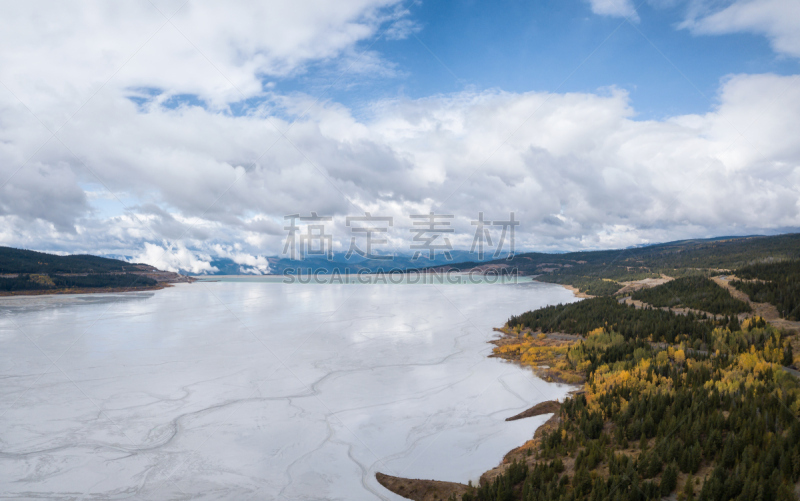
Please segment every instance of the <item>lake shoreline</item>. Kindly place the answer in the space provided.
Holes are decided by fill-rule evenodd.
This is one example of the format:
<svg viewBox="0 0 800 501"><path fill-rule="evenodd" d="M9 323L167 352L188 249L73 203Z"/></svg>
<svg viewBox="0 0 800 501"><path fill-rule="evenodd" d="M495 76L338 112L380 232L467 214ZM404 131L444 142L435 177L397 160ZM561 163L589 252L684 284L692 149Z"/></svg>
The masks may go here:
<svg viewBox="0 0 800 501"><path fill-rule="evenodd" d="M575 296L576 297L586 299L593 298L596 297L582 292L577 288L569 285L559 284L557 284L572 292Z"/></svg>
<svg viewBox="0 0 800 501"><path fill-rule="evenodd" d="M524 461L529 455L529 451L534 450L545 432L556 428L559 423L560 401L549 400L540 402L521 412L505 419L506 422L549 414L553 414L548 420L536 428L531 439L506 453L498 465L481 474L480 479L481 484L493 481L495 477L503 474L514 461ZM397 495L416 501L436 501L445 500L454 495L456 499L471 489L471 485L428 479L417 479L396 477L377 472L375 477L381 485ZM523 368L530 368L534 375L546 382L566 385L573 388L567 394L572 395L583 392L584 381L577 384L554 378L544 378L545 372L524 364L518 359L500 357L493 351L489 358L502 358ZM513 341L514 335L505 327L493 329L502 335L487 342L499 347L506 342ZM580 292L576 287L556 283L569 291L577 298L590 298L595 297Z"/></svg>
<svg viewBox="0 0 800 501"><path fill-rule="evenodd" d="M112 293L154 291L172 287L171 283L163 283L155 286L147 287L125 288L105 288L101 289L81 288L73 288L49 290L48 289L40 290L6 291L0 291L0 298L5 297L47 296L48 295L76 295Z"/></svg>

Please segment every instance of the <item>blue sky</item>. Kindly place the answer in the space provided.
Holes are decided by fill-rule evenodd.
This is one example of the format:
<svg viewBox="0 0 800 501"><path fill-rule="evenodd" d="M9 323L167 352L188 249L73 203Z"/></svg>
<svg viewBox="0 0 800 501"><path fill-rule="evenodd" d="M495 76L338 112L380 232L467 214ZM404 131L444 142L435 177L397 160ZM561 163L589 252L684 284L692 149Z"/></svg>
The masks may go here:
<svg viewBox="0 0 800 501"><path fill-rule="evenodd" d="M397 74L391 77L364 78L362 82L345 79L346 84L327 92L326 96L355 108L367 105L373 100L398 96L416 98L465 90L501 89L505 91L594 92L613 86L627 90L641 119L662 118L679 114L702 113L714 106L721 79L731 74L758 73L795 74L798 69L798 60L774 52L765 36L748 33L713 35L695 35L679 26L686 18L688 7L684 1L661 7L643 1L638 9L638 20L594 14L586 1L572 0L541 2L504 1L491 2L463 1L418 2L409 5L410 17L418 31L402 40L371 39L360 43L359 50L370 48L395 65ZM277 90L315 92L321 89L313 84L319 79L329 83L329 73L312 69L308 73L278 83Z"/></svg>

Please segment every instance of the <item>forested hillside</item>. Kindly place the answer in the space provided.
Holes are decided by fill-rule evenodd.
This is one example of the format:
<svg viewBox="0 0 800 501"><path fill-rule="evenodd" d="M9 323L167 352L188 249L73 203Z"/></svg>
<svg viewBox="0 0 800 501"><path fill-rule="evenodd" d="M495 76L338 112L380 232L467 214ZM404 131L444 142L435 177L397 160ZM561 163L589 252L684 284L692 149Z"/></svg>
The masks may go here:
<svg viewBox="0 0 800 501"><path fill-rule="evenodd" d="M776 306L781 317L791 320L800 320L800 261L786 261L784 262L762 263L752 265L736 270L735 274L739 278L744 280L733 281L732 285L746 293L753 301L770 303Z"/></svg>
<svg viewBox="0 0 800 501"><path fill-rule="evenodd" d="M466 492L463 501L536 500L647 500L673 495L680 500L793 500L800 472L800 384L781 367L793 363L793 351L785 335L756 317L728 326L692 315L682 316L659 310L636 310L608 298L594 298L571 304L541 309L510 318L508 327L518 340L495 348L496 355L533 364L541 363L540 351L546 350L557 357L546 362L561 371L584 374L583 392L565 400L551 429L510 455L514 459L497 475ZM558 352L540 345L536 330L557 330L583 334L585 338Z"/></svg>
<svg viewBox="0 0 800 501"><path fill-rule="evenodd" d="M484 263L463 263L449 266L454 269L467 269L485 264L510 266L525 275L535 275L539 281L575 286L582 292L592 295L613 295L623 286L619 283L666 275L671 277L694 276L712 276L764 262L794 260L800 259L800 233L787 235L719 238L707 240L688 240L633 248L614 250L575 252L559 254L529 253L518 254L511 259L505 259Z"/></svg>
<svg viewBox="0 0 800 501"><path fill-rule="evenodd" d="M719 315L733 315L748 312L750 307L707 278L731 274L741 279L732 282L733 286L746 293L753 302L774 304L782 318L800 321L800 233L766 237L761 236L682 241L628 249L557 254L527 253L518 255L509 260L499 260L488 263L466 263L450 266L454 269L468 269L474 266L507 266L525 275L533 275L539 281L572 286L581 292L593 296L614 296L621 292L624 286L646 279L672 280L671 285L634 291L632 298L659 307L687 307Z"/></svg>
<svg viewBox="0 0 800 501"><path fill-rule="evenodd" d="M118 260L88 255L76 255L62 256L27 250L4 247L0 247L0 274L15 274L19 273L32 274L54 274L101 273L120 272L150 269L154 269L149 265L133 264Z"/></svg>
<svg viewBox="0 0 800 501"><path fill-rule="evenodd" d="M157 287L160 281L164 282L173 280L180 275L160 271L150 265L134 264L119 260L87 255L59 256L40 252L4 247L0 247L0 276L0 293L7 294L69 292L85 292L105 290L131 290Z"/></svg>
<svg viewBox="0 0 800 501"><path fill-rule="evenodd" d="M689 334L693 340L704 340L711 332L715 324L709 321L697 321L695 314L681 315L663 310L650 308L640 309L620 303L616 299L605 297L598 297L570 304L550 306L511 317L507 325L511 328L520 328L544 332L561 332L584 335L598 328L608 328L623 335L626 339L647 338L656 341L675 342L676 336L682 334Z"/></svg>
<svg viewBox="0 0 800 501"><path fill-rule="evenodd" d="M700 310L717 315L734 315L751 311L748 303L732 297L729 292L708 278L697 276L688 276L679 278L656 287L643 289L633 293L631 297L657 307L685 307Z"/></svg>

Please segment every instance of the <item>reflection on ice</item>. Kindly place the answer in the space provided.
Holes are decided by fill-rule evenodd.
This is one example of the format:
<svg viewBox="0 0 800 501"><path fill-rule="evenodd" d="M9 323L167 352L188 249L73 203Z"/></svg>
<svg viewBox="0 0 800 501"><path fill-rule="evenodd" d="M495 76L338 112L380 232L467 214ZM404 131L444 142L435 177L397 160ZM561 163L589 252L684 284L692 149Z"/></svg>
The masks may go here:
<svg viewBox="0 0 800 501"><path fill-rule="evenodd" d="M547 284L448 287L426 286L304 286L263 283L212 282L181 285L155 293L13 298L0 300L0 492L4 497L184 499L188 498L399 499L375 482L374 472L465 482L497 464L505 452L526 440L547 416L506 423L504 419L539 401L563 397L569 388L545 383L513 365L487 357L492 330L513 314L546 304L575 300L567 290Z"/></svg>

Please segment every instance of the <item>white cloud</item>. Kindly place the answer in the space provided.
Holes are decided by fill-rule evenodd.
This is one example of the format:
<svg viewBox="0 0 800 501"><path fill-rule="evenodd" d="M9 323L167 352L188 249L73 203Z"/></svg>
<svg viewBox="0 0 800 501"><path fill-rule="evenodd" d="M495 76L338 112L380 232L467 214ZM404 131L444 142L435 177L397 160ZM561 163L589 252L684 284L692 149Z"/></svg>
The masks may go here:
<svg viewBox="0 0 800 501"><path fill-rule="evenodd" d="M96 92L135 93L137 88L157 89L161 100L180 94L195 94L216 108L263 93L262 77L280 77L302 72L308 63L332 59L349 50L358 42L373 36L384 22L401 23L403 15L391 9L399 0L347 0L332 2L321 0L278 0L267 2L185 2L181 0L146 2L108 2L88 0L80 3L51 2L35 4L5 3L0 25L0 72L3 82L51 128L56 129Z"/></svg>
<svg viewBox="0 0 800 501"><path fill-rule="evenodd" d="M152 243L145 242L143 252L133 257L129 262L138 263L143 263L151 265L163 270L175 272L182 271L187 271L194 274L199 274L212 273L219 270L210 264L211 257L188 250L181 242L170 244L165 243L163 247Z"/></svg>
<svg viewBox="0 0 800 501"><path fill-rule="evenodd" d="M240 265L240 272L246 274L254 274L258 275L269 274L270 267L266 257L262 255L252 255L241 251L241 244L235 243L233 246L216 244L212 247L217 257L230 259L235 263Z"/></svg>
<svg viewBox="0 0 800 501"><path fill-rule="evenodd" d="M746 32L763 35L769 38L775 51L789 56L800 57L800 2L793 0L734 0L722 9L716 10L710 8L703 2L696 6L689 18L682 26L697 34L725 34Z"/></svg>
<svg viewBox="0 0 800 501"><path fill-rule="evenodd" d="M592 12L599 15L628 18L635 21L639 21L639 18L632 0L588 0L591 6Z"/></svg>

